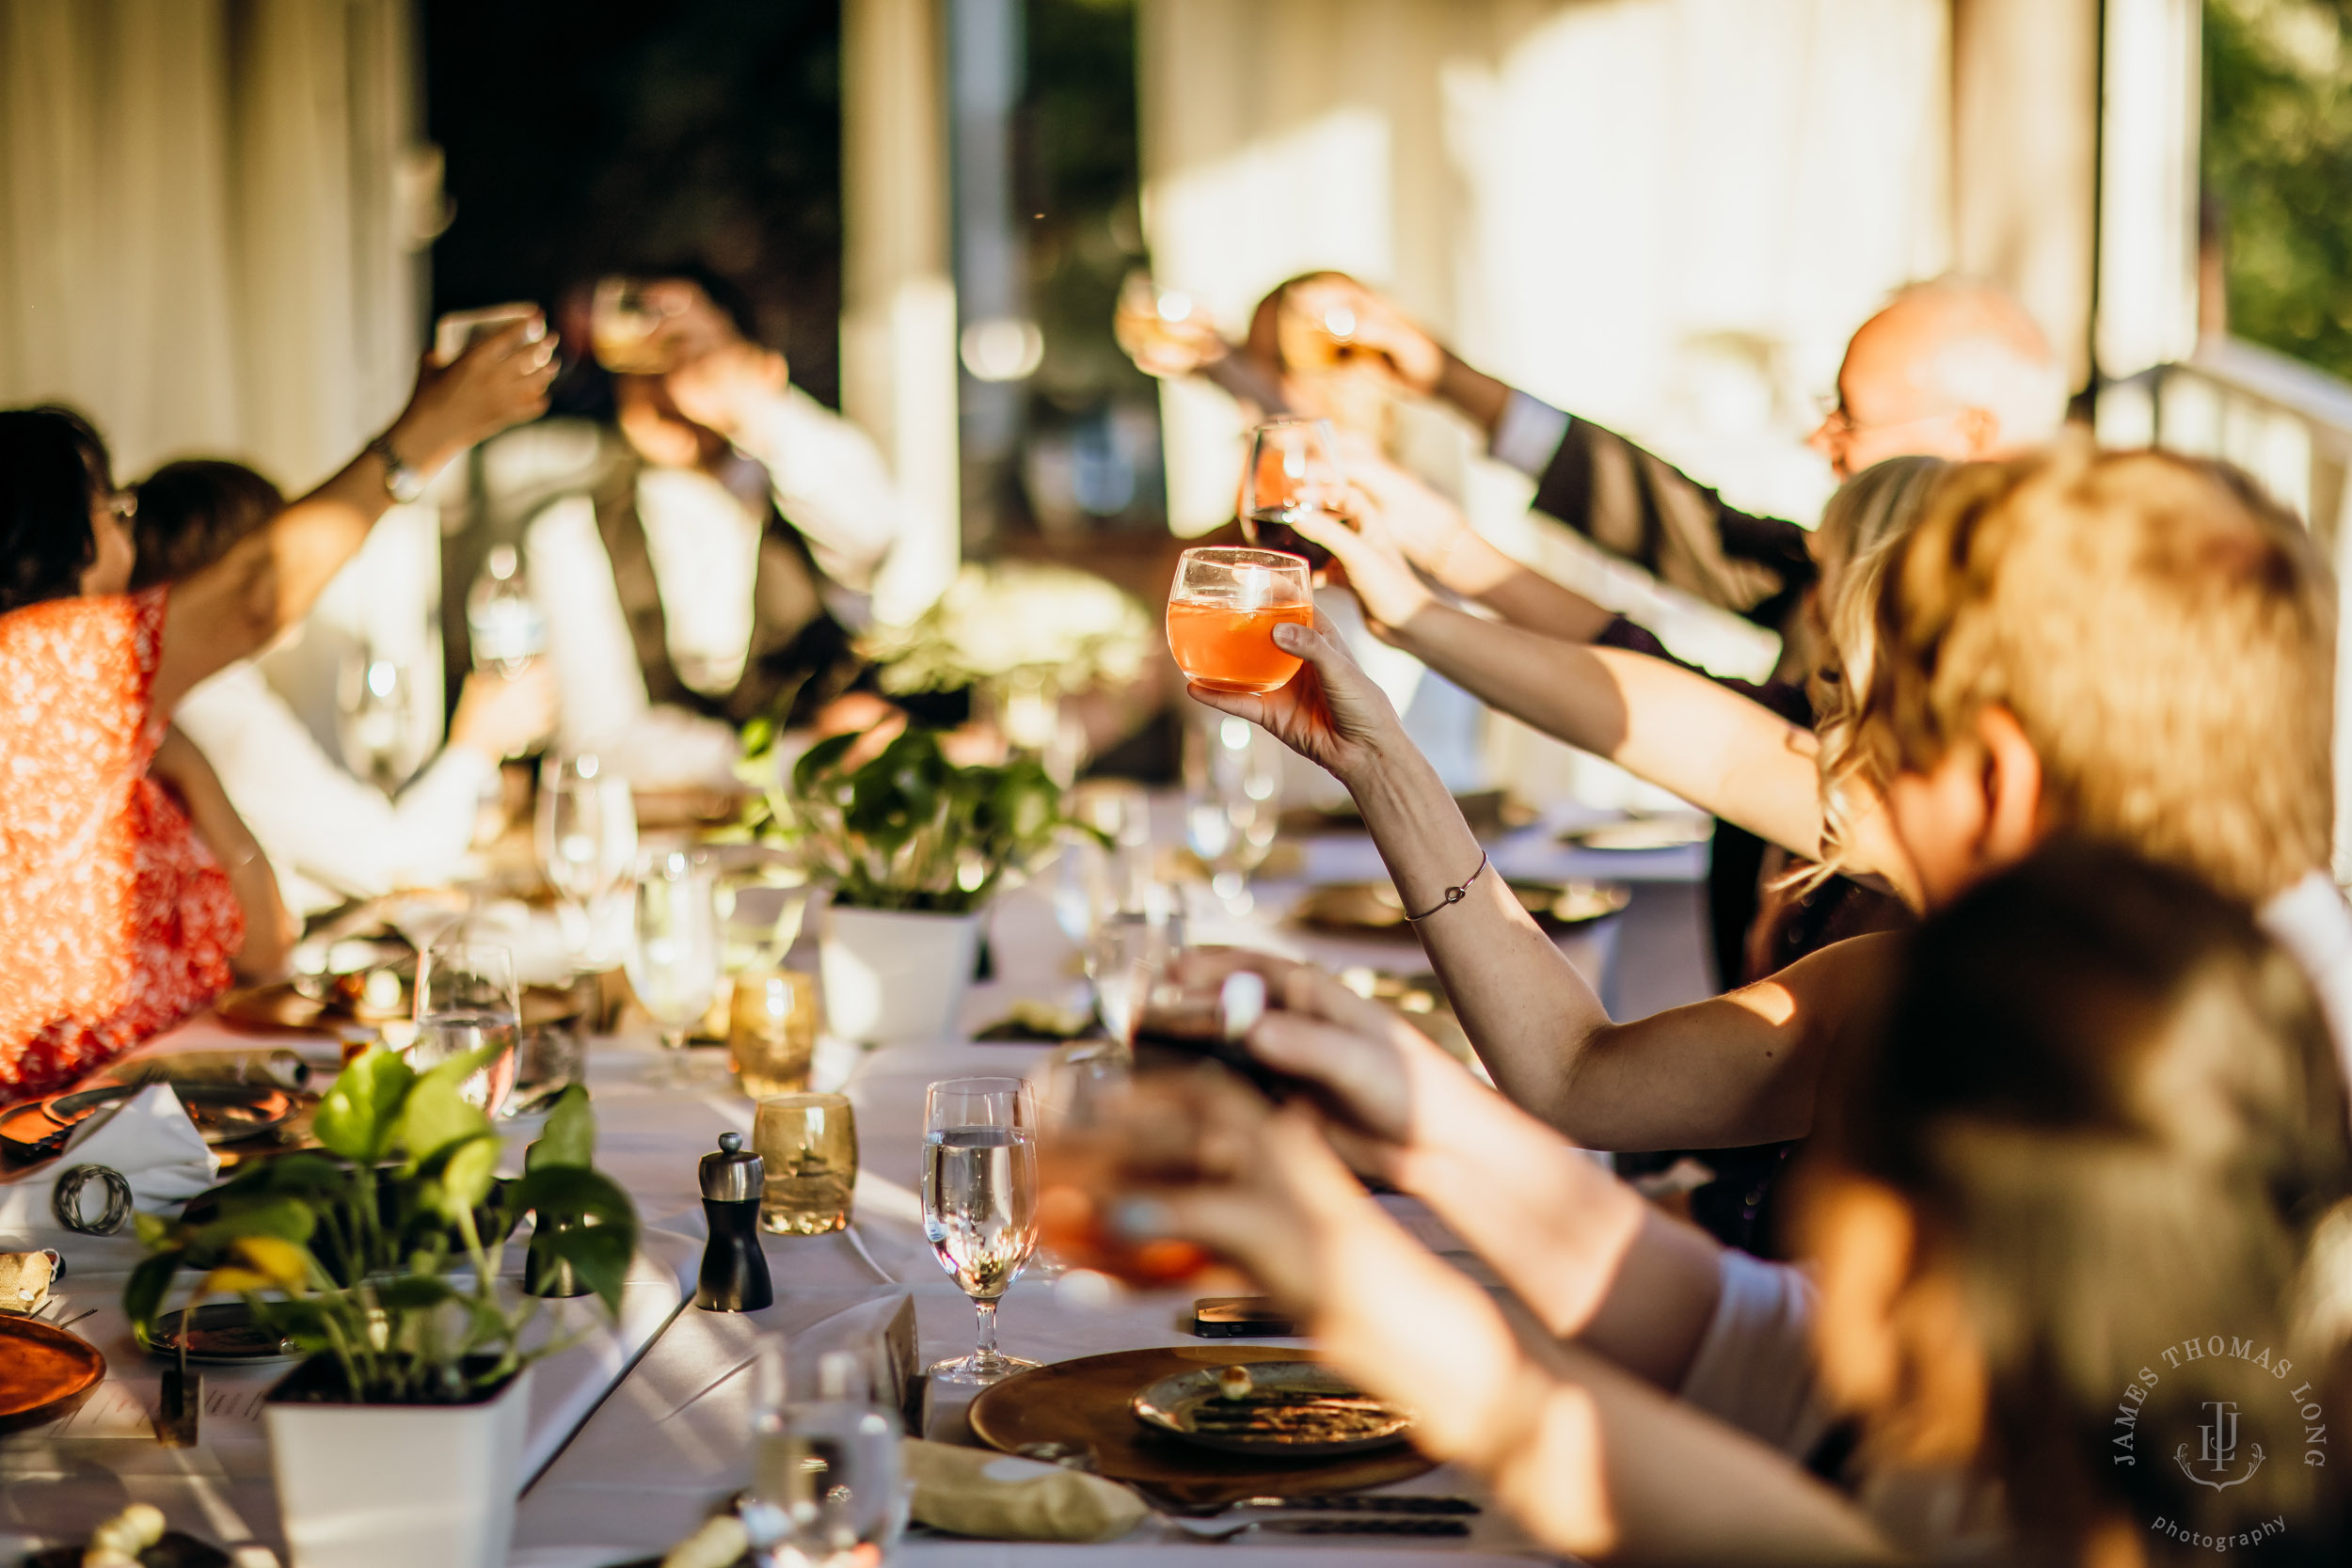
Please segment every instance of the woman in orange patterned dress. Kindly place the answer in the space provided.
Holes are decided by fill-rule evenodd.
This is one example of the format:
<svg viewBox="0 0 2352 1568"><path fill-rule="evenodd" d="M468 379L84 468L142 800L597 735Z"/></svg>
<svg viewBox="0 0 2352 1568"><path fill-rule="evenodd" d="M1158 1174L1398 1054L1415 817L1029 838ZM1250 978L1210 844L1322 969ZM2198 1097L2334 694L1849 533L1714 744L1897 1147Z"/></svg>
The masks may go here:
<svg viewBox="0 0 2352 1568"><path fill-rule="evenodd" d="M391 502L414 499L426 477L469 445L543 409L552 350L519 323L442 368L427 366L403 415L358 458L206 570L171 586L127 594L133 560L127 500L114 489L105 446L84 420L58 407L0 412L0 1099L59 1088L204 1005L228 986L234 972L266 973L282 964L290 938L270 869L195 748L167 728L172 706L196 684L232 660L255 653L301 617Z"/></svg>

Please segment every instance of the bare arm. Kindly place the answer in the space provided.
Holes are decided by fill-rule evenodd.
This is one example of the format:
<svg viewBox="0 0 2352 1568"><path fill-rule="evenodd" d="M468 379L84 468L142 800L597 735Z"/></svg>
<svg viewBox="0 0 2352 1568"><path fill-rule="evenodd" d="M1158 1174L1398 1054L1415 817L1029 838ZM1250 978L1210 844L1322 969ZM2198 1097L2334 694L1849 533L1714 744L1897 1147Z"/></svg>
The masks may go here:
<svg viewBox="0 0 2352 1568"><path fill-rule="evenodd" d="M1710 1562L1884 1562L1894 1555L1848 1503L1783 1458L1573 1346L1524 1343L1486 1293L1404 1236L1323 1146L1311 1117L1290 1110L1248 1125L1249 1112L1230 1100L1208 1106L1209 1141L1248 1146L1238 1179L1152 1187L1152 1199L1121 1210L1131 1228L1192 1238L1241 1262L1276 1295L1307 1314L1323 1354L1368 1390L1416 1410L1415 1445L1433 1458L1463 1464L1485 1479L1505 1509L1549 1547L1589 1558ZM1230 1165L1229 1153L1202 1166Z"/></svg>
<svg viewBox="0 0 2352 1568"><path fill-rule="evenodd" d="M1415 527L1408 512L1387 507L1367 488L1365 507L1354 531L1309 520L1301 530L1333 551L1375 630L1489 705L1627 770L1808 860L1824 858L1817 736L1745 696L1668 660L1622 649L1593 647L1517 625L1496 625L1440 603L1414 573L1401 541ZM1915 879L1881 801L1862 799L1841 851L1841 869L1849 876L1877 876L1915 904Z"/></svg>
<svg viewBox="0 0 2352 1568"><path fill-rule="evenodd" d="M1514 1102L1591 1148L1731 1147L1798 1135L1807 1129L1820 1062L1851 1012L1855 983L1877 970L1882 944L1866 941L1838 944L1755 987L1627 1025L1614 1025L1581 974L1526 911L1500 876L1479 871L1484 853L1436 771L1405 736L1393 712L1326 628L1277 627L1276 637L1308 662L1289 686L1265 696L1191 690L1196 701L1255 722L1332 772L1351 792L1407 911L1424 912L1417 932L1470 1037L1499 1087Z"/></svg>
<svg viewBox="0 0 2352 1568"><path fill-rule="evenodd" d="M305 615L327 582L363 544L372 526L389 506L384 460L370 450L232 547L221 560L169 589L162 648L151 696L155 712L167 716L192 686L238 658L249 656ZM524 340L532 324L519 323L475 345L446 370L426 366L407 406L387 434L388 442L405 464L429 475L476 441L543 410L554 362Z"/></svg>
<svg viewBox="0 0 2352 1568"><path fill-rule="evenodd" d="M1555 1132L1483 1085L1401 1017L1355 994L1319 969L1255 951L1202 950L1186 956L1179 975L1187 986L1214 986L1237 968L1259 972L1278 1004L1248 1037L1253 1055L1286 1075L1312 1084L1335 1117L1325 1132L1353 1166L1422 1200L1487 1262L1554 1338L1573 1338L1656 1386L1678 1391L1716 1309L1720 1292L1720 1247L1712 1239L1670 1218Z"/></svg>
<svg viewBox="0 0 2352 1568"><path fill-rule="evenodd" d="M283 971L299 934L299 925L284 905L275 872L251 832L229 800L213 768L199 749L176 729L168 729L150 765L150 773L178 795L197 831L227 874L245 918L245 938L231 962L240 977L254 981L275 978Z"/></svg>

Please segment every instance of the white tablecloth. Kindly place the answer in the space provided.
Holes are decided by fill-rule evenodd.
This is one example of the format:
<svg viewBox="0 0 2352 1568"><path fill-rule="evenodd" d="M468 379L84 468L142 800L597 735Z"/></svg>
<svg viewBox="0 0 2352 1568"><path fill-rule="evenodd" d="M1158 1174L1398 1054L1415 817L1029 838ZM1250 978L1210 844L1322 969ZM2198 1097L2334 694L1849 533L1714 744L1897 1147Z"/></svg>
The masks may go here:
<svg viewBox="0 0 2352 1568"><path fill-rule="evenodd" d="M648 1040L600 1042L589 1058L599 1132L597 1163L630 1191L647 1231L618 1324L543 1365L536 1379L515 1562L532 1568L588 1568L661 1553L745 1480L746 1367L755 1335L781 1330L796 1367L868 1334L911 1295L925 1363L970 1348L974 1314L922 1242L915 1194L923 1087L937 1077L1030 1068L1041 1047L965 1043L887 1050L848 1058L847 1088L859 1113L862 1169L851 1235L765 1239L778 1303L759 1314L709 1314L686 1307L704 1232L695 1164L726 1129L750 1132L752 1107L709 1062L686 1085L660 1069ZM189 1450L162 1449L149 1434L160 1368L137 1352L116 1301L137 1249L125 1240L77 1245L64 1291L73 1310L99 1308L76 1328L107 1354L109 1378L81 1413L60 1425L0 1439L0 1564L32 1544L74 1539L131 1500L153 1501L178 1527L223 1544L280 1547L258 1399L278 1371L207 1372L202 1444ZM1436 1544L1401 1538L1295 1538L1208 1547L1172 1541L1152 1524L1109 1546L1041 1547L914 1537L903 1547L907 1560L973 1565L1202 1559L1234 1565L1314 1551L1375 1555L1383 1564L1459 1563L1538 1557L1506 1518L1488 1511L1467 1542ZM1043 1279L1016 1283L998 1318L1007 1353L1041 1361L1154 1345L1185 1343L1186 1297L1139 1295L1109 1308L1072 1307ZM1426 969L1411 941L1337 942L1279 926L1279 916L1308 880L1379 875L1368 840L1336 836L1307 844L1307 879L1261 887L1259 910L1248 920L1195 924L1194 940L1240 941L1341 965ZM1020 998L1080 999L1074 955L1039 891L1015 891L996 902L990 925L995 978L973 989L963 1018L967 1037ZM1705 852L1623 856L1563 849L1536 832L1500 847L1495 861L1508 875L1592 876L1677 881L1703 876ZM1596 986L1604 984L1617 928L1604 922L1561 942ZM1474 1492L1469 1479L1442 1468L1406 1485L1409 1491ZM153 1048L226 1044L217 1026L201 1022ZM1391 1199L1401 1218L1441 1248L1448 1239L1415 1205ZM964 1436L957 1411L936 1411L931 1436Z"/></svg>

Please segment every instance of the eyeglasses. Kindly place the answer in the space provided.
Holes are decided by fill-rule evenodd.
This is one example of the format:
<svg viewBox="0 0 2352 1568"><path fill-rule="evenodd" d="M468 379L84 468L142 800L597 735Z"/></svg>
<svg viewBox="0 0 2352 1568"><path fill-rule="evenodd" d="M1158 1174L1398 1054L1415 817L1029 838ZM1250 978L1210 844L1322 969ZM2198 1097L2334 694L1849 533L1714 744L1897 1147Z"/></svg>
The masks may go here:
<svg viewBox="0 0 2352 1568"><path fill-rule="evenodd" d="M1832 440L1848 439L1864 431L1897 431L1949 418L1948 414L1937 413L1881 423L1869 423L1859 420L1844 405L1841 392L1833 391L1816 395L1815 403L1821 414L1822 424L1820 434Z"/></svg>

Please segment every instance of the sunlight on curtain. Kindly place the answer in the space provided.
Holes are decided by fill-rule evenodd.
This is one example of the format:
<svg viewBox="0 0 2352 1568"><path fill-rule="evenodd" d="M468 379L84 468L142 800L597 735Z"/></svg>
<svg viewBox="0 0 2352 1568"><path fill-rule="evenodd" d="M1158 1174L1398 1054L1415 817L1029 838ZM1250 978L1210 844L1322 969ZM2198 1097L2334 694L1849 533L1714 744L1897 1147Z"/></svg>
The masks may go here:
<svg viewBox="0 0 2352 1568"><path fill-rule="evenodd" d="M0 0L0 404L60 399L89 411L108 436L125 476L171 455L197 452L244 456L294 491L317 482L397 410L412 379L419 339L419 263L399 194L414 135L408 5L397 0Z"/></svg>

